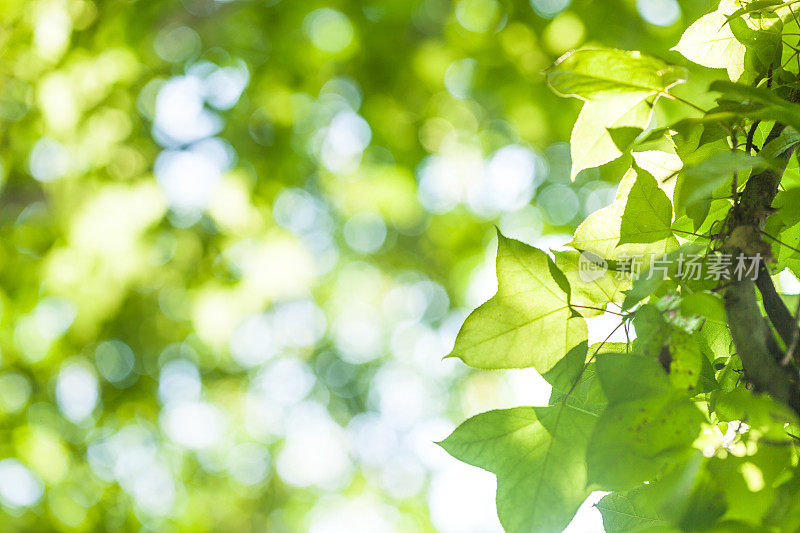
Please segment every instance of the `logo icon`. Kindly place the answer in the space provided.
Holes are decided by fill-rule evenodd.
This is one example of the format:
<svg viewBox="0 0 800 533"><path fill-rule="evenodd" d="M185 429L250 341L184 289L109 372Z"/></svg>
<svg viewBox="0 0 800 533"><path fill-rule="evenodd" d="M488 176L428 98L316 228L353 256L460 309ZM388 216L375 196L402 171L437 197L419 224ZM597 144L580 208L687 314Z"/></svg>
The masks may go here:
<svg viewBox="0 0 800 533"><path fill-rule="evenodd" d="M578 263L578 276L580 280L586 283L591 283L603 277L608 270L608 262L598 255L588 251L583 251L580 255Z"/></svg>

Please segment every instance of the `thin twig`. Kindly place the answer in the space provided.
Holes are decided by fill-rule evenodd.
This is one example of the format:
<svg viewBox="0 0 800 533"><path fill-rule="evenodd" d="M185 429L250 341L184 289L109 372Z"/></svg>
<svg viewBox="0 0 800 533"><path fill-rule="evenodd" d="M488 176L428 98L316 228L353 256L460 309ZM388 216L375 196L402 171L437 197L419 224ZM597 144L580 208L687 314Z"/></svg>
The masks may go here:
<svg viewBox="0 0 800 533"><path fill-rule="evenodd" d="M794 19L795 23L798 23L798 19L796 14L793 9L791 4L788 4L789 9ZM794 55L797 59L798 72L800 73L800 55L796 54ZM800 37L798 40L798 46L800 46Z"/></svg>
<svg viewBox="0 0 800 533"><path fill-rule="evenodd" d="M762 234L775 242L792 250L798 253L800 253L800 249L796 248L793 247L789 245L770 235L762 230L759 230Z"/></svg>
<svg viewBox="0 0 800 533"><path fill-rule="evenodd" d="M734 203L739 203L737 202L738 192L738 171L734 171L733 174L731 186L731 194L734 200ZM734 133L731 137L732 143L732 151L737 153L738 149L738 138L734 131Z"/></svg>
<svg viewBox="0 0 800 533"><path fill-rule="evenodd" d="M625 333L626 337L626 354L628 354L630 350L630 346L631 342L629 328L631 323L627 322L626 321L624 328Z"/></svg>
<svg viewBox="0 0 800 533"><path fill-rule="evenodd" d="M707 235L700 234L683 230L672 228L671 231L679 233L681 233L694 236L699 238L703 238L711 240L712 238L711 236Z"/></svg>
<svg viewBox="0 0 800 533"><path fill-rule="evenodd" d="M754 136L761 121L757 120L753 122L747 136L745 151L749 154L753 151L754 145ZM738 200L738 197L735 199Z"/></svg>
<svg viewBox="0 0 800 533"><path fill-rule="evenodd" d="M664 97L684 104L706 115L707 111L701 107L687 100L668 92L663 91L659 93Z"/></svg>
<svg viewBox="0 0 800 533"><path fill-rule="evenodd" d="M585 362L583 367L571 387L562 400L562 402L566 402L566 399L572 394L579 383L588 366L594 359L602 348L609 340L619 328L625 324L628 318L627 316L614 328L595 350L591 357Z"/></svg>
<svg viewBox="0 0 800 533"><path fill-rule="evenodd" d="M621 317L625 317L628 315L597 307L578 305L574 304L570 304L570 307L577 308L587 309L601 311L607 313L613 314Z"/></svg>

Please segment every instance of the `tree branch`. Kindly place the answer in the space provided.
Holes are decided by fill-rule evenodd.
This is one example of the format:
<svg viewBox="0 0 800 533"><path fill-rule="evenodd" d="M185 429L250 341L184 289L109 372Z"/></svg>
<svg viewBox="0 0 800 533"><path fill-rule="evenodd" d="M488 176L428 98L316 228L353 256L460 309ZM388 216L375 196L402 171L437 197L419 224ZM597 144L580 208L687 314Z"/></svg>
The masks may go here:
<svg viewBox="0 0 800 533"><path fill-rule="evenodd" d="M800 329L791 313L782 300L775 287L769 272L766 267L762 264L759 270L758 276L755 282L762 296L764 307L773 325L784 343L790 350L792 359L797 360L797 343L796 339ZM783 356L779 359L783 360Z"/></svg>
<svg viewBox="0 0 800 533"><path fill-rule="evenodd" d="M769 326L765 321L757 304L755 289L757 283L771 320L788 347L795 335L786 321L786 314L791 317L780 298L765 267L760 265L756 283L748 279L734 279L725 289L725 306L731 333L747 379L757 391L768 393L775 399L789 405L800 414L800 394L798 390L798 375L794 367L781 364L784 357ZM769 250L761 235L766 219L772 212L771 205L777 193L782 176L796 145L792 144L776 157L776 164L750 177L737 203L731 209L727 220L729 240L726 244L726 251L736 254L752 255L763 250ZM761 149L784 132L785 126L776 122Z"/></svg>
<svg viewBox="0 0 800 533"><path fill-rule="evenodd" d="M725 292L725 303L732 335L748 381L753 384L755 390L759 392L767 392L775 399L791 406L797 411L800 406L800 399L797 394L796 381L790 372L790 367L781 367L775 357L775 340L756 303L754 284L751 280L743 280L731 284Z"/></svg>
<svg viewBox="0 0 800 533"><path fill-rule="evenodd" d="M764 216L765 212L768 212L777 192L783 173L795 146L793 145L777 156L776 164L781 166L768 168L760 173L750 177L741 196L741 205L745 211L742 215L756 215L756 218L749 218L744 221L751 223L756 220L763 222L760 218ZM780 136L783 132L786 126L777 122L772 128L762 148Z"/></svg>

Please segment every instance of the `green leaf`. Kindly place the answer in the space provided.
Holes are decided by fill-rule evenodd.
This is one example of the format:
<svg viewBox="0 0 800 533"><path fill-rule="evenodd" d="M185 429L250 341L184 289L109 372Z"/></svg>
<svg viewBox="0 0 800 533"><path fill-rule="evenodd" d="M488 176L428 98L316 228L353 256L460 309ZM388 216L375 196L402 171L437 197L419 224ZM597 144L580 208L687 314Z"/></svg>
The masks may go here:
<svg viewBox="0 0 800 533"><path fill-rule="evenodd" d="M676 391L671 395L665 395L631 401L609 407L599 419L591 438L592 444L587 455L589 481L604 490L624 490L633 488L646 481L653 481L674 461L684 458L691 450L691 444L698 436L703 417L699 410Z"/></svg>
<svg viewBox="0 0 800 533"><path fill-rule="evenodd" d="M652 481L674 461L691 453L691 444L698 435L703 417L697 408L679 391L675 390L657 360L639 355L598 355L597 372L610 405L598 421L591 439L592 445L586 455L590 482L605 490L625 490L634 488L645 481Z"/></svg>
<svg viewBox="0 0 800 533"><path fill-rule="evenodd" d="M552 368L567 352L587 338L587 328L583 318L575 316L569 306L569 286L564 276L545 252L498 234L497 270L498 284L497 294L470 314L458 334L453 351L447 357L459 357L469 366L488 369L533 367L543 374Z"/></svg>
<svg viewBox="0 0 800 533"><path fill-rule="evenodd" d="M618 404L630 401L665 395L673 391L666 374L656 359L638 354L602 354L597 356L597 371L604 391L610 404Z"/></svg>
<svg viewBox="0 0 800 533"><path fill-rule="evenodd" d="M733 16L739 8L741 3L734 0L722 0L717 10L702 17L691 25L683 34L678 44L672 48L694 63L711 68L724 68L733 82L744 78L743 74L747 73L746 79L748 83L766 74L771 64L780 63L780 50L782 22L781 18L773 15L757 17Z"/></svg>
<svg viewBox="0 0 800 533"><path fill-rule="evenodd" d="M775 502L768 512L764 522L764 526L770 526L787 531L798 531L800 528L800 497L800 472L795 468L791 479L777 487L777 492L775 496Z"/></svg>
<svg viewBox="0 0 800 533"><path fill-rule="evenodd" d="M678 242L673 236L651 243L628 243L620 245L622 219L629 194L636 180L637 174L631 169L621 180L616 198L611 205L597 211L591 215L577 228L569 245L581 251L590 251L607 260L614 260L628 258L635 256L648 256L652 254L661 254L678 248Z"/></svg>
<svg viewBox="0 0 800 533"><path fill-rule="evenodd" d="M547 404L552 406L564 403L578 409L599 415L603 412L607 405L607 400L596 374L596 363L590 362L580 375L573 389L572 383L567 387L553 386L550 398ZM624 349L624 347L617 347L616 349ZM592 348L592 354L596 350Z"/></svg>
<svg viewBox="0 0 800 533"><path fill-rule="evenodd" d="M566 391L569 390L579 377L584 369L587 359L588 345L587 341L583 341L572 349L552 368L541 375L552 387Z"/></svg>
<svg viewBox="0 0 800 533"><path fill-rule="evenodd" d="M777 495L776 486L782 477L785 477L792 465L792 450L787 446L778 446L762 444L741 458L731 454L724 459L713 458L708 467L711 474L716 479L723 491L727 506L727 511L722 518L729 520L739 520L754 526L759 526L774 504Z"/></svg>
<svg viewBox="0 0 800 533"><path fill-rule="evenodd" d="M716 200L712 200L707 209L702 214L702 218L696 219L690 218L689 212L677 217L673 225L673 230L678 234L695 233L701 235L707 234L718 224L726 218L731 206L730 201L726 199L720 199Z"/></svg>
<svg viewBox="0 0 800 533"><path fill-rule="evenodd" d="M669 327L661 312L655 305L650 304L646 304L637 309L632 322L636 335L633 345L635 351L648 356L653 359L660 359L669 333Z"/></svg>
<svg viewBox="0 0 800 533"><path fill-rule="evenodd" d="M628 150L631 146L643 132L643 127L635 126L619 126L617 127L608 127L606 128L611 139L617 149L623 153ZM649 117L653 114L648 114L648 123L649 121Z"/></svg>
<svg viewBox="0 0 800 533"><path fill-rule="evenodd" d="M580 505L588 495L586 467L584 459L589 437L597 416L563 404L549 407L525 407L487 412L467 420L440 444L446 451L459 460L495 473L497 477L497 504L499 520L507 532L560 532L568 525Z"/></svg>
<svg viewBox="0 0 800 533"><path fill-rule="evenodd" d="M800 222L800 188L794 188L783 191L779 191L772 205L777 209L775 218L780 219L784 226L792 226Z"/></svg>
<svg viewBox="0 0 800 533"><path fill-rule="evenodd" d="M718 482L708 471L708 461L699 451L693 450L685 460L676 462L656 481L625 492L616 492L601 500L604 525L609 533L619 532L690 531L704 531L715 523L726 510L726 504Z"/></svg>
<svg viewBox="0 0 800 533"><path fill-rule="evenodd" d="M709 202L714 192L731 182L734 172L745 173L754 169L760 168L765 164L761 158L738 151L718 153L695 165L686 167L681 171L676 188L675 194L676 210L687 207L700 202ZM731 191L727 191L729 196Z"/></svg>
<svg viewBox="0 0 800 533"><path fill-rule="evenodd" d="M711 361L721 358L730 357L732 340L727 323L727 318L722 299L718 295L705 292L696 292L681 299L681 313L687 316L697 316L703 318L703 325L697 334L697 338L701 349Z"/></svg>
<svg viewBox="0 0 800 533"><path fill-rule="evenodd" d="M797 266L800 266L800 254L795 250L800 249L800 222L792 226L783 226L777 232L768 227L766 232L771 235L775 235L780 242L772 242L772 248L774 257L778 263L777 270L781 270L785 267L789 267L794 272L796 276L800 270Z"/></svg>
<svg viewBox="0 0 800 533"><path fill-rule="evenodd" d="M655 178L659 186L666 194L668 198L672 198L674 190L675 182L674 178L682 168L683 163L680 157L676 154L658 150L649 150L631 153L637 166L649 173Z"/></svg>
<svg viewBox="0 0 800 533"><path fill-rule="evenodd" d="M797 424L797 416L786 406L766 395L754 393L743 388L737 388L730 391L719 391L712 394L712 404L718 418L723 421L746 421L751 430L759 437L763 436L771 440L788 442L792 440L785 430L787 424Z"/></svg>
<svg viewBox="0 0 800 533"><path fill-rule="evenodd" d="M716 119L708 122L709 114L705 117L700 119L684 119L674 124L669 127L669 135L677 155L681 158L683 167L694 166L718 153L730 152L730 147L728 141L728 132ZM736 116L731 116L725 120L735 120Z"/></svg>
<svg viewBox="0 0 800 533"><path fill-rule="evenodd" d="M686 315L696 315L715 322L722 323L726 321L726 316L723 301L718 295L706 292L699 292L684 296L681 301L681 312Z"/></svg>
<svg viewBox="0 0 800 533"><path fill-rule="evenodd" d="M726 17L726 21L729 22L744 15L763 12L770 13L774 12L774 10L768 8L777 8L788 4L791 2L784 2L781 0L755 0L738 9Z"/></svg>
<svg viewBox="0 0 800 533"><path fill-rule="evenodd" d="M636 52L613 49L581 49L570 53L561 58L547 73L547 81L556 92L564 96L570 96L590 100L605 99L633 93L643 96L666 92L671 87L687 80L687 69L669 64L659 59Z"/></svg>
<svg viewBox="0 0 800 533"><path fill-rule="evenodd" d="M679 52L687 59L697 64L710 68L722 68L726 69L731 80L738 80L744 72L746 48L735 36L733 30L727 22L727 15L723 11L717 10L702 17L689 26L683 34L679 42L673 49Z"/></svg>
<svg viewBox="0 0 800 533"><path fill-rule="evenodd" d="M721 521L713 527L703 531L703 533L764 533L764 529L759 526L754 526L745 522L737 521Z"/></svg>
<svg viewBox="0 0 800 533"><path fill-rule="evenodd" d="M707 318L700 331L700 336L702 344L701 347L705 353L709 355L712 359L726 358L730 356L732 351L732 338L726 321L722 322L713 321Z"/></svg>
<svg viewBox="0 0 800 533"><path fill-rule="evenodd" d="M668 348L671 356L669 370L669 380L675 388L691 391L696 391L702 370L704 357L695 337L684 332L673 330L671 334Z"/></svg>
<svg viewBox="0 0 800 533"><path fill-rule="evenodd" d="M727 507L719 482L708 470L709 460L698 450L692 450L685 460L675 462L657 481L646 486L642 492L645 493L651 505L655 506L668 521L682 531L704 531L715 524L724 513Z"/></svg>
<svg viewBox="0 0 800 533"><path fill-rule="evenodd" d="M699 330L702 325L704 319L700 316L683 314L681 310L681 303L684 296L688 296L690 292L686 291L682 293L674 292L670 292L662 297L655 303L656 307L663 312L667 322L674 329L684 333L693 334ZM695 282L688 280L683 280L681 276L681 283L692 291L696 288L692 286Z"/></svg>
<svg viewBox="0 0 800 533"><path fill-rule="evenodd" d="M608 99L590 100L585 103L573 127L570 142L572 162L571 177L573 181L581 170L600 166L616 159L630 146L636 135L630 136L630 130L641 132L647 127L650 121L653 109L649 94L631 93ZM619 135L619 130L626 130L628 134L624 136ZM627 143L623 142L623 137L630 139Z"/></svg>
<svg viewBox="0 0 800 533"><path fill-rule="evenodd" d="M709 111L704 117L683 119L669 126L653 130L642 142L654 142L666 135L670 140L675 153L662 152L670 160L676 162L670 164L672 174L660 177L657 172L636 161L639 165L654 174L660 182L674 176L683 166L683 160L692 161L692 154L705 145L716 144L729 150L727 139L729 134L725 126L726 122L737 120L739 118L733 113L724 113ZM681 162L674 161L676 156ZM699 159L706 159L706 156Z"/></svg>
<svg viewBox="0 0 800 533"><path fill-rule="evenodd" d="M607 401L596 375L594 362L587 362L589 351L586 342L583 342L567 354L554 368L542 375L552 386L552 390L548 405L556 405L564 402L573 407L599 415L606 406ZM593 356L602 351L606 346L592 346L591 352ZM619 346L615 349L625 349Z"/></svg>
<svg viewBox="0 0 800 533"><path fill-rule="evenodd" d="M767 221L766 233L775 236L780 242L772 242L773 255L777 262L776 271L780 271L787 266L797 275L800 270L800 254L795 250L800 248L800 189L796 188L779 192L773 204L776 209L776 214Z"/></svg>
<svg viewBox="0 0 800 533"><path fill-rule="evenodd" d="M670 532L675 531L668 523L652 503L645 486L625 492L613 492L607 495L596 505L602 516L604 529L608 533L639 533Z"/></svg>
<svg viewBox="0 0 800 533"><path fill-rule="evenodd" d="M588 275L581 269L591 257L574 251L554 251L555 263L568 279L571 287L571 303L576 311L586 317L595 316L604 312L580 307L578 306L592 307L603 309L610 303L621 304L624 298L624 291L630 288L630 280L617 275L615 271L608 269L604 272L598 271Z"/></svg>
<svg viewBox="0 0 800 533"><path fill-rule="evenodd" d="M708 90L722 93L725 98L734 100L743 104L744 106L736 109L741 115L745 115L753 119L768 121L780 121L800 131L800 105L789 102L778 96L772 91L762 87L755 87L721 80L713 82Z"/></svg>
<svg viewBox="0 0 800 533"><path fill-rule="evenodd" d="M664 191L660 189L656 180L651 174L635 165L633 171L636 175L635 181L628 195L621 221L620 236L619 244L634 243L649 243L658 242L673 236L671 229L672 217L672 204Z"/></svg>
<svg viewBox="0 0 800 533"><path fill-rule="evenodd" d="M623 310L630 309L638 303L656 293L660 286L668 280L677 276L682 261L700 254L706 249L705 245L698 243L688 243L656 259L651 267L642 271L633 281L631 289L627 291L622 306Z"/></svg>

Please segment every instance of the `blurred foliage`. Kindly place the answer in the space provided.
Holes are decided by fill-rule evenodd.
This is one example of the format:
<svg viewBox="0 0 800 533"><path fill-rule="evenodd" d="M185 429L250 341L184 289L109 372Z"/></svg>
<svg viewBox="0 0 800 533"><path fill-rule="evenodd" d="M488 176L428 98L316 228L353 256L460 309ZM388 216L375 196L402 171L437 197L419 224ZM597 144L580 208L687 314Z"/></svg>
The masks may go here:
<svg viewBox="0 0 800 533"><path fill-rule="evenodd" d="M571 183L568 137L580 103L556 97L544 85L544 70L566 51L581 45L606 45L661 54L710 3L661 0L530 0L237 1L5 0L0 7L0 347L0 511L3 530L306 531L485 531L497 527L495 517L477 519L451 493L474 479L432 443L449 433L453 419L529 397L536 384L533 374L472 374L451 360L442 363L468 310L491 296L493 223L509 236L542 244L553 234L570 233L585 216L612 201L621 161L583 172Z"/></svg>

